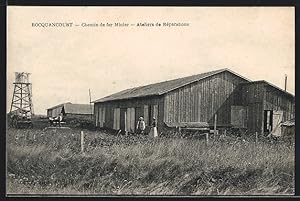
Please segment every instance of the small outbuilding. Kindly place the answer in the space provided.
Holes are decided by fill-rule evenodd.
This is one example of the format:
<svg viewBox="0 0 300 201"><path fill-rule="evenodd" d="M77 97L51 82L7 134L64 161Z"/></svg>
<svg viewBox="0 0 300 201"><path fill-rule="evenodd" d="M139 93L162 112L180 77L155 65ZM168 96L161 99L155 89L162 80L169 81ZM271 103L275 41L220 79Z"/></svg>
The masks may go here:
<svg viewBox="0 0 300 201"><path fill-rule="evenodd" d="M93 105L85 104L74 104L70 102L66 102L68 103L63 103L52 107L47 109L47 117L57 117L60 113L63 114L63 118L66 119L74 119L91 120L93 113L94 110Z"/></svg>
<svg viewBox="0 0 300 201"><path fill-rule="evenodd" d="M281 124L282 134L282 136L289 138L294 138L295 134L295 119L291 119L291 120L286 121Z"/></svg>

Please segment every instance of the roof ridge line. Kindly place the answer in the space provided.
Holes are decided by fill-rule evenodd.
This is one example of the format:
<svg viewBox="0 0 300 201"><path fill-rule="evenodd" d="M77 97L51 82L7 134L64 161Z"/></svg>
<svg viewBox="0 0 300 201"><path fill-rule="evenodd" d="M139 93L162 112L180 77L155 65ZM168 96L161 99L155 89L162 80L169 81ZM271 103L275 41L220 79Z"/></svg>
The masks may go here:
<svg viewBox="0 0 300 201"><path fill-rule="evenodd" d="M200 73L183 77L154 83L149 84L137 87L135 87L123 90L109 95L96 100L92 101L93 103L110 101L117 100L128 99L142 97L150 96L159 95L159 96L179 88L184 86L201 80L226 71L235 75L249 82L252 82L249 79L244 77L233 71L228 68L223 68L215 70L214 70L202 73ZM139 92L138 90L142 91L144 89L142 88L146 88L144 92ZM151 91L151 87L153 87L152 89ZM134 92L137 91L136 93Z"/></svg>

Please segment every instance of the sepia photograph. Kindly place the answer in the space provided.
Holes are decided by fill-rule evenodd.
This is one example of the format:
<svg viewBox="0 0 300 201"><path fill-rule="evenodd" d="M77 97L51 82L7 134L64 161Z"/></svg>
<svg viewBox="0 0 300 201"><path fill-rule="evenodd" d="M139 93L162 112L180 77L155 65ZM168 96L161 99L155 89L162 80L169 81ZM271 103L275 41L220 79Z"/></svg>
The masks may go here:
<svg viewBox="0 0 300 201"><path fill-rule="evenodd" d="M295 196L295 7L223 7L137 6L8 6L7 10L6 167L6 196L203 196Z"/></svg>

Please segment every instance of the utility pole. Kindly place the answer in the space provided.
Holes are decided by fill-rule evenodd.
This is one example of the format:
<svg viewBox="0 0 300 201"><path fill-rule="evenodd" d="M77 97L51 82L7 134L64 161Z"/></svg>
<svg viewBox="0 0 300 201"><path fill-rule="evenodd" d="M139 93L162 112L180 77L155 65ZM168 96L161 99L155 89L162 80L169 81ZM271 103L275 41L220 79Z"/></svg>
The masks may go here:
<svg viewBox="0 0 300 201"><path fill-rule="evenodd" d="M287 88L287 75L285 73L285 88L284 88L286 92Z"/></svg>
<svg viewBox="0 0 300 201"><path fill-rule="evenodd" d="M91 92L89 88L89 94L90 104L91 116L91 120L93 120L93 114L91 102L92 102L91 99Z"/></svg>

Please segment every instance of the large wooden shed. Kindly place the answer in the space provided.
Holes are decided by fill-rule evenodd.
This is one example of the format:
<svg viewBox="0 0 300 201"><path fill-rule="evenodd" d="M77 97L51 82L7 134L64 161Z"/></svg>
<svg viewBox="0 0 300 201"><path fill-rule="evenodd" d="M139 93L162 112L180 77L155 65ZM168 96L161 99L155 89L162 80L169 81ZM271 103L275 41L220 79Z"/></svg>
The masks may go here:
<svg viewBox="0 0 300 201"><path fill-rule="evenodd" d="M186 122L200 122L213 126L215 113L217 115L217 127L239 127L249 129L249 131L263 133L265 130L266 109L274 112L267 115L268 118L276 113L275 110L280 110L283 114L282 119L286 120L294 115L294 96L264 81L254 82L228 69L222 69L191 76L167 81L134 88L128 89L94 101L94 107L95 123L97 127L104 127L119 130L134 132L138 117L143 116L145 120L146 125L151 125L152 117L156 117L159 131L175 123ZM275 97L281 101L277 103Z"/></svg>

